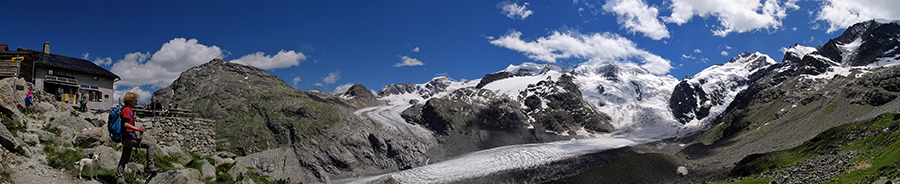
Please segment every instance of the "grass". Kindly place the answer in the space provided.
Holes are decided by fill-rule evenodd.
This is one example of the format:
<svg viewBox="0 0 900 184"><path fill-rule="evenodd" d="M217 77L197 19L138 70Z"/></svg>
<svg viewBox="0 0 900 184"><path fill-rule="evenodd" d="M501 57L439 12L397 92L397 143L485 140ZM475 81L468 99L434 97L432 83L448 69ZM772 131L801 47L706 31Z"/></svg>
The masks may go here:
<svg viewBox="0 0 900 184"><path fill-rule="evenodd" d="M18 122L4 115L0 114L0 117L2 117L2 121L4 126L10 131L13 136L18 137L18 132L23 132L25 131L27 127L25 122Z"/></svg>
<svg viewBox="0 0 900 184"><path fill-rule="evenodd" d="M52 133L58 136L60 136L60 132L57 127L51 127L49 123L46 123L42 128L42 130Z"/></svg>
<svg viewBox="0 0 900 184"><path fill-rule="evenodd" d="M842 174L829 180L830 183L869 183L881 177L892 179L900 178L900 151L900 114L888 113L879 116L875 119L867 122L851 123L832 128L818 135L814 138L796 147L785 150L747 156L739 162L731 172L731 176L753 176L767 171L778 170L807 160L816 156L854 151L860 155L850 163L856 166L850 168Z"/></svg>

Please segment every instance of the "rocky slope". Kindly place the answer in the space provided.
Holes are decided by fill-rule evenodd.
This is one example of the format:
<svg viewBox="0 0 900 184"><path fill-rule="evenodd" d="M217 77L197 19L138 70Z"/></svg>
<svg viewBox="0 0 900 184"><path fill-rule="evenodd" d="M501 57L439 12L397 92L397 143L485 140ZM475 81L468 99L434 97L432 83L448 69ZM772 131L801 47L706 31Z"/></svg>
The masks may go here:
<svg viewBox="0 0 900 184"><path fill-rule="evenodd" d="M237 159L240 163L259 169L262 173L277 179L285 179L291 182L327 182L336 177L346 177L402 169L424 164L426 160L424 156L425 150L431 146L428 141L415 140L413 136L388 133L369 120L352 114L355 109L380 104L364 86L355 86L341 96L314 92L306 92L294 89L282 80L260 69L215 59L207 63L187 70L170 86L156 91L152 100L174 103L192 110L204 118L217 120L215 127L220 149L236 152L245 157Z"/></svg>

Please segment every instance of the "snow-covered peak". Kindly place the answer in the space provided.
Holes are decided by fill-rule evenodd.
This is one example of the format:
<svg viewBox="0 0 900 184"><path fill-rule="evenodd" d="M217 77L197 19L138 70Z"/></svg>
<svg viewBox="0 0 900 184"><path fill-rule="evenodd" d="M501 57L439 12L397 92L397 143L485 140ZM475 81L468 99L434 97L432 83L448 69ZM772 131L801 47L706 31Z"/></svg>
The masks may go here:
<svg viewBox="0 0 900 184"><path fill-rule="evenodd" d="M581 92L585 101L612 117L611 123L619 133L637 133L661 137L674 135L681 130L681 124L677 122L668 107L668 101L673 89L679 80L670 75L662 76L655 75L634 63L611 62L596 62L584 63L575 69L573 73L575 83Z"/></svg>
<svg viewBox="0 0 900 184"><path fill-rule="evenodd" d="M572 70L558 65L548 63L544 64L538 64L530 62L525 62L519 65L514 65L510 64L507 68L500 72L508 72L516 76L533 76L542 75L550 71L556 71L562 73L566 73Z"/></svg>
<svg viewBox="0 0 900 184"><path fill-rule="evenodd" d="M732 64L740 65L747 69L751 70L759 68L768 65L775 64L776 62L775 60L771 59L768 55L757 52L751 53L745 52L734 57L725 65L734 63Z"/></svg>
<svg viewBox="0 0 900 184"><path fill-rule="evenodd" d="M798 61L808 54L809 54L818 50L814 47L812 47L804 46L799 44L795 44L795 45L791 47L786 50L785 54L798 59ZM785 57L786 60L789 57Z"/></svg>
<svg viewBox="0 0 900 184"><path fill-rule="evenodd" d="M889 24L891 23L900 24L900 20L891 20L878 18L873 20L871 21L873 21L880 24Z"/></svg>

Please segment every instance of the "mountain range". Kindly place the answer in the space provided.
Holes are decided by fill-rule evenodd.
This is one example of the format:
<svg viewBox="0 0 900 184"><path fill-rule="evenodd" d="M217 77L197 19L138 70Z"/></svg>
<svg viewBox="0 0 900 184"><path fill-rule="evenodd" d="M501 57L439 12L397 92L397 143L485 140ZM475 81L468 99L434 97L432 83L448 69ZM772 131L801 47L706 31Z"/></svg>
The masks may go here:
<svg viewBox="0 0 900 184"><path fill-rule="evenodd" d="M778 166L761 170L744 171L760 155L796 147L833 127L849 123L872 120L886 113L896 113L900 107L900 66L900 26L897 21L871 20L850 26L842 35L816 47L794 45L788 48L780 61L761 53L744 52L721 64L714 65L682 79L654 74L634 63L615 61L587 61L572 69L552 64L522 63L474 80L454 81L447 77L436 77L421 85L412 82L389 84L376 93L359 84L340 94L300 91L261 69L216 59L186 71L168 87L155 91L152 100L169 101L191 109L204 118L217 120L216 130L218 149L234 152L241 156L237 161L276 179L285 179L292 183L394 181L404 183L485 181L530 182L564 181L647 182L703 182L754 176L765 178L766 173L791 166ZM681 166L688 174L679 178L675 167L666 172L648 169L647 163L662 166ZM548 168L561 163L575 165L563 170L535 174L535 168ZM609 170L632 171L647 174L613 176ZM603 157L604 163L576 161L587 157ZM825 178L799 181L829 181ZM816 156L842 154L837 151Z"/></svg>

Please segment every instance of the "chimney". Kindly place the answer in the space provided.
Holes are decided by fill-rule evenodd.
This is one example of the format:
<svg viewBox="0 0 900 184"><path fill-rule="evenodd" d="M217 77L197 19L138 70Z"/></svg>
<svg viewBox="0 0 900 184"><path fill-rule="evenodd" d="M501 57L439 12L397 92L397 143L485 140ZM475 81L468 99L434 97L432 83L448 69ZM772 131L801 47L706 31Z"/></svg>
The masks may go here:
<svg viewBox="0 0 900 184"><path fill-rule="evenodd" d="M49 42L45 42L43 46L43 53L46 54L50 54L50 46Z"/></svg>

